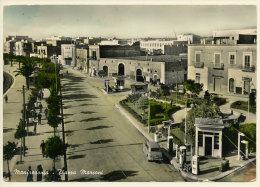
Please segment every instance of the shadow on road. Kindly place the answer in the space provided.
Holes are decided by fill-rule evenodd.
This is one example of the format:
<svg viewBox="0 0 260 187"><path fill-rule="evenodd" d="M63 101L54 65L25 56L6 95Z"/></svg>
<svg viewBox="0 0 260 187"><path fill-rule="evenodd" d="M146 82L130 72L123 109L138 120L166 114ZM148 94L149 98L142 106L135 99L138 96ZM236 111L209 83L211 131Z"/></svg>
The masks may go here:
<svg viewBox="0 0 260 187"><path fill-rule="evenodd" d="M80 122L84 122L95 121L104 119L106 117L97 117L93 118L89 118L81 120Z"/></svg>
<svg viewBox="0 0 260 187"><path fill-rule="evenodd" d="M112 139L101 139L99 140L98 140L94 142L88 142L91 144L102 144L109 143L115 141Z"/></svg>
<svg viewBox="0 0 260 187"><path fill-rule="evenodd" d="M63 98L64 100L68 99L69 100L74 99L72 100L77 99L81 99L94 98L98 98L94 95L88 94L67 94L69 95L64 95Z"/></svg>
<svg viewBox="0 0 260 187"><path fill-rule="evenodd" d="M125 171L115 170L117 171L113 171L107 174L102 176L101 180L108 181L115 181L123 179L126 179L127 177L136 176L138 172L139 171L133 171L127 170L129 171Z"/></svg>
<svg viewBox="0 0 260 187"><path fill-rule="evenodd" d="M86 114L92 114L97 112L87 111L83 111L79 113Z"/></svg>
<svg viewBox="0 0 260 187"><path fill-rule="evenodd" d="M16 129L10 128L5 128L4 130L3 128L3 133L7 133L7 132L15 130Z"/></svg>
<svg viewBox="0 0 260 187"><path fill-rule="evenodd" d="M76 155L68 157L68 159L76 159L83 158L87 155Z"/></svg>
<svg viewBox="0 0 260 187"><path fill-rule="evenodd" d="M109 128L113 126L109 126L99 125L101 126L91 127L84 130L97 130L107 128Z"/></svg>

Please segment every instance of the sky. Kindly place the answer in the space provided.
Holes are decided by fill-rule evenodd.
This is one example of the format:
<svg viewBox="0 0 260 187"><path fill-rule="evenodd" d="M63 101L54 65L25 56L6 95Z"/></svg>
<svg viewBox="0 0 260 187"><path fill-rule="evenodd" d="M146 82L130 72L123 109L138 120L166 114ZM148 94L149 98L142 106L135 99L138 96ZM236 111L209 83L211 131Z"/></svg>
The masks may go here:
<svg viewBox="0 0 260 187"><path fill-rule="evenodd" d="M256 28L257 13L256 12L256 6L248 5L210 5L197 6L185 5L119 5L30 5L13 5L4 7L3 27L4 37L11 35L27 35L35 39L38 39L51 36L70 36L74 37L79 36L106 37L129 38L154 37L174 37L178 34L188 33L192 33L204 36L212 36L213 31L218 30L252 28Z"/></svg>

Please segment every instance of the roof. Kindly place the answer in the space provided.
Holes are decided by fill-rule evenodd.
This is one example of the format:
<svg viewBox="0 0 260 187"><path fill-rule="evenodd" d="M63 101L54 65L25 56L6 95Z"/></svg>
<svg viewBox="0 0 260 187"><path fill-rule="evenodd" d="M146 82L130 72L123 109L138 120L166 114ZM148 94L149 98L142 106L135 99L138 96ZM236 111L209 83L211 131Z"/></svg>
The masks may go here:
<svg viewBox="0 0 260 187"><path fill-rule="evenodd" d="M146 143L152 148L160 148L159 144L155 142L149 141Z"/></svg>
<svg viewBox="0 0 260 187"><path fill-rule="evenodd" d="M180 58L179 56L173 55L159 55L157 56L143 56L127 57L114 57L112 58L118 59L135 60L141 61L145 61L162 62L174 62L179 60ZM185 57L180 57L183 59L185 59Z"/></svg>
<svg viewBox="0 0 260 187"><path fill-rule="evenodd" d="M199 127L215 128L224 128L224 124L222 119L218 118L195 118L195 121L194 126Z"/></svg>

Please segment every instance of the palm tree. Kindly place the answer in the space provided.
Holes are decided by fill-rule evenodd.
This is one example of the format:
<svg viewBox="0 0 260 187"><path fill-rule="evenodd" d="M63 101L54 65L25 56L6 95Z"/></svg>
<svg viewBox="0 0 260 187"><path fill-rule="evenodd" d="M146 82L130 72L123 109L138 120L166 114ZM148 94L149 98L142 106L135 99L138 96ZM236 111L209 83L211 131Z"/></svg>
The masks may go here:
<svg viewBox="0 0 260 187"><path fill-rule="evenodd" d="M29 78L35 70L38 70L38 68L36 67L34 62L29 58L23 58L22 63L22 67L17 71L15 72L19 72L14 76L20 75L20 74L24 76L26 79L27 90L28 88L29 90Z"/></svg>

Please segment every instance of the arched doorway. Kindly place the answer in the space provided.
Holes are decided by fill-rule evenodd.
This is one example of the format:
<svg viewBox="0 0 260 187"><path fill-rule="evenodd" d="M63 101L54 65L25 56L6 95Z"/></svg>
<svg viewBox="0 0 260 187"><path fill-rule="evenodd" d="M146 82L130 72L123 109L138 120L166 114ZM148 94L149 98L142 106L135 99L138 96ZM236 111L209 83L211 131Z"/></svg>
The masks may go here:
<svg viewBox="0 0 260 187"><path fill-rule="evenodd" d="M141 69L137 69L136 72L136 81L139 82L144 82L144 79L142 75L142 70Z"/></svg>
<svg viewBox="0 0 260 187"><path fill-rule="evenodd" d="M231 78L229 80L229 92L233 93L234 91L234 80L235 79Z"/></svg>
<svg viewBox="0 0 260 187"><path fill-rule="evenodd" d="M107 66L103 66L103 71L105 72L105 76L109 75L108 74L108 67Z"/></svg>
<svg viewBox="0 0 260 187"><path fill-rule="evenodd" d="M125 75L125 71L124 64L120 63L118 66L118 75Z"/></svg>

